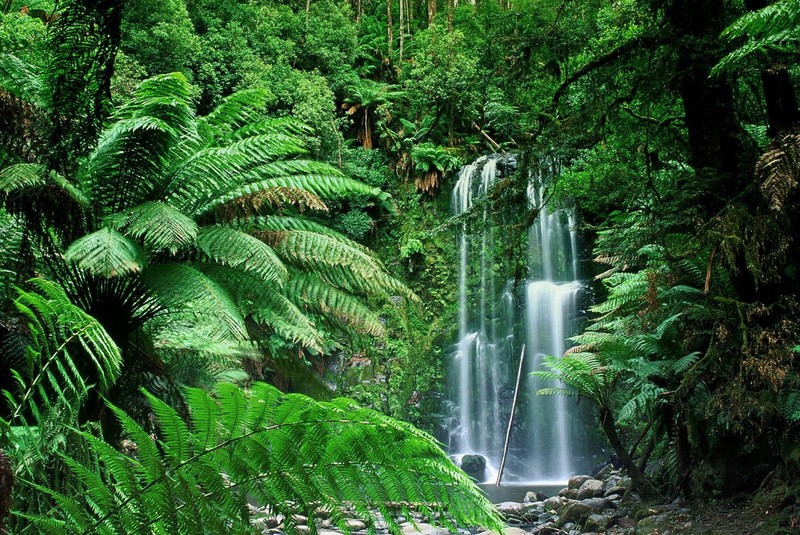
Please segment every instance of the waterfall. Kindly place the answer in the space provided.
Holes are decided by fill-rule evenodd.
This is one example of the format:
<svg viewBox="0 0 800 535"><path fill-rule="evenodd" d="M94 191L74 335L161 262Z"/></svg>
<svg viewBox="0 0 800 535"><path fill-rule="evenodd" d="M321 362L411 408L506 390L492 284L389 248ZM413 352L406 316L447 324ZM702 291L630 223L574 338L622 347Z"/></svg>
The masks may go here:
<svg viewBox="0 0 800 535"><path fill-rule="evenodd" d="M528 279L521 284L503 279L495 248L504 244L505 235L494 225L486 193L516 166L515 157L506 155L492 155L461 168L452 197L452 214L457 216L470 212L461 222L457 239L459 254L458 291L458 341L450 358L448 398L455 410L448 426L448 446L455 458L471 452L487 459L487 479L493 479L502 452L521 344L526 343L525 379L521 385L520 399L504 481L565 481L574 470L580 439L575 437L581 430L572 399L534 395L536 391L550 385L530 376L530 372L540 367L544 355L562 355L568 347L567 339L577 328L582 285L578 278L578 256L575 214L568 210L549 211L542 198L543 183L559 171L555 164L530 179L528 195L532 208L539 210L538 217L529 230L527 263L529 272Z"/></svg>

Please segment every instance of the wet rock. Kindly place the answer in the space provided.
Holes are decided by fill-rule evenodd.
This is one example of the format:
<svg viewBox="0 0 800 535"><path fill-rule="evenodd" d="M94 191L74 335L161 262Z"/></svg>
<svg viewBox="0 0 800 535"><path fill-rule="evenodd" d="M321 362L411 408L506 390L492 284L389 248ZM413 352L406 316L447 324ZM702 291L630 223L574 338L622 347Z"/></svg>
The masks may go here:
<svg viewBox="0 0 800 535"><path fill-rule="evenodd" d="M620 496L624 496L626 489L620 486L614 486L605 491L603 495L605 497Z"/></svg>
<svg viewBox="0 0 800 535"><path fill-rule="evenodd" d="M520 528L514 527L508 527L503 530L502 535L528 535L528 532ZM477 535L497 535L497 532L488 531L483 531Z"/></svg>
<svg viewBox="0 0 800 535"><path fill-rule="evenodd" d="M401 526L402 532L406 535L413 535L417 534L426 535L450 535L449 531L443 528L436 527L425 523L417 523L416 527L410 523L406 523Z"/></svg>
<svg viewBox="0 0 800 535"><path fill-rule="evenodd" d="M603 465L599 470L593 471L594 478L599 480L603 480L607 479L611 475L614 470L614 466L610 463Z"/></svg>
<svg viewBox="0 0 800 535"><path fill-rule="evenodd" d="M516 502L505 502L494 505L500 513L504 515L518 515L522 512L523 504Z"/></svg>
<svg viewBox="0 0 800 535"><path fill-rule="evenodd" d="M526 503L536 502L540 502L546 500L547 496L539 492L535 492L531 491L532 492L527 492L523 501Z"/></svg>
<svg viewBox="0 0 800 535"><path fill-rule="evenodd" d="M604 532L608 526L610 519L608 516L600 514L590 514L586 520L583 527L583 531L596 532Z"/></svg>
<svg viewBox="0 0 800 535"><path fill-rule="evenodd" d="M569 478L568 484L568 489L578 489L582 486L584 482L593 479L590 475L577 475Z"/></svg>
<svg viewBox="0 0 800 535"><path fill-rule="evenodd" d="M580 501L571 501L564 506L559 512L559 523L562 525L570 523L582 524L594 511L590 506Z"/></svg>
<svg viewBox="0 0 800 535"><path fill-rule="evenodd" d="M587 479L579 486L577 493L577 499L582 500L589 498L600 497L604 495L604 487L603 482L595 479Z"/></svg>
<svg viewBox="0 0 800 535"><path fill-rule="evenodd" d="M481 455L473 454L467 454L462 457L460 468L469 476L479 482L486 481L486 458Z"/></svg>
<svg viewBox="0 0 800 535"><path fill-rule="evenodd" d="M604 498L591 498L581 501L586 505L590 507L593 511L597 512L602 511L605 509L614 508L615 506L611 501Z"/></svg>
<svg viewBox="0 0 800 535"><path fill-rule="evenodd" d="M560 496L556 496L549 498L542 503L547 511L554 510L558 511L567 501L566 499Z"/></svg>
<svg viewBox="0 0 800 535"><path fill-rule="evenodd" d="M351 531L357 531L366 529L366 524L362 521L355 519L347 519L346 523L348 527Z"/></svg>

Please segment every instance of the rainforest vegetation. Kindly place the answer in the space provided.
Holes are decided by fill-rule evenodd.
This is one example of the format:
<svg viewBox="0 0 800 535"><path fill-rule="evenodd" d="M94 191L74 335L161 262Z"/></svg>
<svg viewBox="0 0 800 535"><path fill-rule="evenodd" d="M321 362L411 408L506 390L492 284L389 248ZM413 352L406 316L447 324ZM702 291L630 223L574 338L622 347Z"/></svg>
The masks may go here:
<svg viewBox="0 0 800 535"><path fill-rule="evenodd" d="M605 456L614 453L643 499L661 503L677 496L705 501L759 491L778 513L770 529L789 529L798 519L800 460L800 111L797 105L800 1L790 0L6 0L0 3L0 446L0 533L252 533L248 499L270 505L294 531L293 514L325 515L347 531L341 503L369 523L378 512L396 530L395 515L413 510L438 517L446 527L501 528L498 513L440 448L445 364L457 327L456 248L449 206L457 169L484 154L515 153L520 165L489 192L491 218L509 237L495 269L512 279L524 277L520 249L542 206L530 206L527 176L554 158L562 169L542 197L553 206L575 206L582 243L582 266L594 297L584 327L566 355L553 355L541 376L562 381L564 390L590 406Z"/></svg>

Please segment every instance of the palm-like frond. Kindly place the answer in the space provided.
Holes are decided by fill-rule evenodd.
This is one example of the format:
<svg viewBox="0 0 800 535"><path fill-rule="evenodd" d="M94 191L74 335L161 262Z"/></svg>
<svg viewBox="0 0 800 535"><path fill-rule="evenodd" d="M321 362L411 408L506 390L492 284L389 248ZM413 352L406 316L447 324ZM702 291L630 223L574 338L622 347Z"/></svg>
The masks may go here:
<svg viewBox="0 0 800 535"><path fill-rule="evenodd" d="M325 163L303 160L276 161L252 170L245 176L251 180L234 189L226 190L219 196L209 199L206 204L197 206L196 215L203 215L216 208L237 199L275 188L289 188L306 190L324 200L339 200L357 195L361 195L378 200L382 206L389 211L395 211L390 195L378 189L344 176L339 170Z"/></svg>
<svg viewBox="0 0 800 535"><path fill-rule="evenodd" d="M129 438L139 446L136 458L127 457L86 432L79 436L98 462L66 458L71 470L82 482L83 492L67 495L41 488L57 505L56 516L29 516L30 521L43 533L96 533L100 534L157 533L249 533L253 531L244 501L248 496L270 506L274 514L285 514L287 531L296 532L292 513L304 512L312 523L318 510L327 510L338 527L349 532L340 507L347 502L357 514L372 522L375 509L381 513L393 531L400 531L394 515L409 514L410 507L429 515L439 514L440 521L453 530L458 526L479 526L499 530L502 526L496 511L469 479L454 466L429 435L344 399L320 403L298 394L284 395L269 385L255 384L249 392L231 385L219 385L212 394L195 388L186 393L191 422L185 423L174 410L150 394L146 395L160 427L158 442L123 412L112 407ZM114 493L105 485L114 480Z"/></svg>
<svg viewBox="0 0 800 535"><path fill-rule="evenodd" d="M65 254L65 258L94 276L109 278L138 273L142 270L146 263L144 252L137 243L114 229L103 228L80 238L70 245Z"/></svg>
<svg viewBox="0 0 800 535"><path fill-rule="evenodd" d="M0 171L0 192L7 194L25 191L29 192L38 188L50 187L58 190L77 205L86 207L88 200L83 192L54 171L48 171L42 164L28 163L20 163L6 167Z"/></svg>
<svg viewBox="0 0 800 535"><path fill-rule="evenodd" d="M797 187L800 180L800 133L790 132L781 135L772 141L767 151L760 158L756 166L756 175L761 182L761 189L772 210L781 211L791 192Z"/></svg>
<svg viewBox="0 0 800 535"><path fill-rule="evenodd" d="M157 252L165 250L172 254L185 249L194 244L200 231L196 222L175 208L162 202L145 202L126 211L109 217L107 222L111 227L122 231L131 237L141 241L146 249Z"/></svg>
<svg viewBox="0 0 800 535"><path fill-rule="evenodd" d="M43 103L43 88L41 79L37 70L34 66L27 63L14 55L6 53L0 53L0 89L7 92L21 100L30 104L41 107Z"/></svg>
<svg viewBox="0 0 800 535"><path fill-rule="evenodd" d="M163 264L151 266L142 273L143 280L160 302L176 320L188 322L202 328L200 332L210 333L214 339L230 339L243 341L247 338L244 320L240 310L229 293L218 283L191 266L184 264Z"/></svg>
<svg viewBox="0 0 800 535"><path fill-rule="evenodd" d="M294 302L301 302L310 310L333 318L360 331L377 337L385 335L385 327L376 314L357 299L350 295L337 289L312 275L300 273L293 273L283 290L284 294Z"/></svg>
<svg viewBox="0 0 800 535"><path fill-rule="evenodd" d="M259 324L268 326L276 333L287 341L293 343L298 343L315 352L321 352L324 345L320 334L312 321L291 301L281 294L275 284L265 280L256 274L220 265L201 265L203 272L223 286L232 297L243 314Z"/></svg>
<svg viewBox="0 0 800 535"><path fill-rule="evenodd" d="M732 41L744 38L746 42L723 58L713 70L711 74L717 74L737 64L745 58L754 54L772 51L795 54L800 43L800 2L796 0L780 0L759 10L747 13L738 19L723 31L723 36Z"/></svg>
<svg viewBox="0 0 800 535"><path fill-rule="evenodd" d="M97 320L72 304L63 289L55 283L42 279L31 279L32 291L21 291L14 305L26 322L29 344L26 356L26 369L13 372L19 386L19 395L5 393L13 408L12 423L26 411L31 411L38 416L44 415L55 406L65 409L74 417L90 388L95 386L102 391L111 386L119 375L122 362L118 348ZM88 361L92 367L80 369L79 363ZM79 353L86 358L80 359L75 356Z"/></svg>
<svg viewBox="0 0 800 535"><path fill-rule="evenodd" d="M383 271L379 263L363 250L326 235L303 231L277 233L271 237L274 249L289 263L300 269L310 270L330 284L352 291L365 294L385 294L389 292L415 299L415 295L403 284Z"/></svg>
<svg viewBox="0 0 800 535"><path fill-rule="evenodd" d="M202 229L198 235L197 244L198 249L214 262L255 274L265 281L274 282L281 284L286 280L288 274L287 269L271 247L262 241L244 232L224 226L213 226Z"/></svg>

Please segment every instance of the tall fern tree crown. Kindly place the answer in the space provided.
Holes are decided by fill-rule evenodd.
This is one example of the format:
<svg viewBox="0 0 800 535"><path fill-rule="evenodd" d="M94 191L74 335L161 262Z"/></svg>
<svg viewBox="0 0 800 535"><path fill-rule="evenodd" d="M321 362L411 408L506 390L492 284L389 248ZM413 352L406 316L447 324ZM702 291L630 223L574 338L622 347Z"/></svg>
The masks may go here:
<svg viewBox="0 0 800 535"><path fill-rule="evenodd" d="M54 187L83 211L88 233L67 240L65 257L80 273L71 290L93 313L100 286L109 287L108 281L121 280L102 299L132 302L132 294L143 290L149 297L138 304L147 310L127 311L140 320L130 322L122 337L143 332L155 348L225 352L249 350L260 335L276 336L313 352L324 352L328 346L318 321L376 335L383 334L383 324L360 300L367 296L414 295L401 283L389 275L372 253L310 216L325 214L328 202L356 195L371 197L377 205L392 210L392 202L387 194L345 176L333 166L309 159L300 137L308 129L292 120L265 118L262 113L266 95L257 89L235 93L205 117L197 117L191 101L191 87L181 74L167 74L144 81L127 104L120 108L74 179L65 179L34 164L20 164L0 171L0 188L8 195L35 187ZM127 340L117 339L123 349Z"/></svg>

